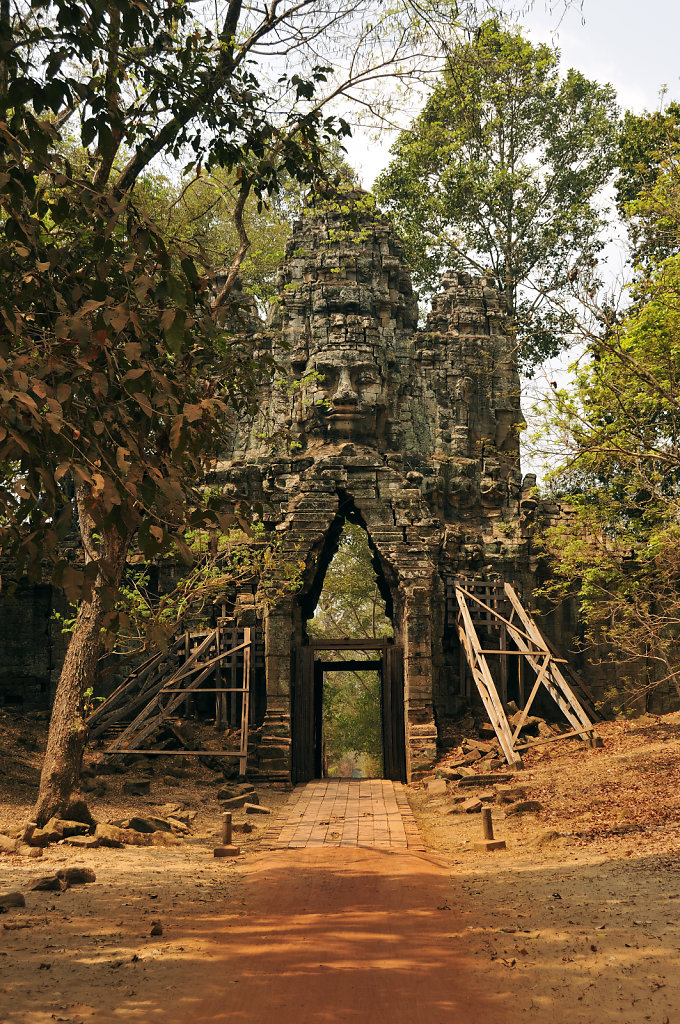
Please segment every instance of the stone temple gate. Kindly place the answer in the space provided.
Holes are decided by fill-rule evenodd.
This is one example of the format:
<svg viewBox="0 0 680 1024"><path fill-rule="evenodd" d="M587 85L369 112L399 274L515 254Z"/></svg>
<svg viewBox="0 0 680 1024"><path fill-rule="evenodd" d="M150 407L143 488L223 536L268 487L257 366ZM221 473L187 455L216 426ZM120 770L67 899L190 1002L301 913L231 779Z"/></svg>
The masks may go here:
<svg viewBox="0 0 680 1024"><path fill-rule="evenodd" d="M417 306L401 246L388 219L375 214L367 194L356 190L331 207L312 210L295 224L279 274L279 300L262 341L261 355L273 355L284 371L261 396L258 418L235 425L232 448L214 468L212 482L233 498L263 503L265 522L282 536L285 551L304 563L302 588L265 613L266 711L258 751L260 772L271 779L302 780L314 772L308 755L311 660L305 626L314 609L345 520L357 522L366 530L379 582L395 630L389 683L390 727L402 759L388 770L395 777L409 778L435 759L438 723L458 708L465 686L450 594L455 580L501 578L526 589L535 566L523 522L535 503L523 490L519 460L520 388L514 340L508 331L504 301L491 280L456 272L445 275L423 330L417 328Z"/></svg>

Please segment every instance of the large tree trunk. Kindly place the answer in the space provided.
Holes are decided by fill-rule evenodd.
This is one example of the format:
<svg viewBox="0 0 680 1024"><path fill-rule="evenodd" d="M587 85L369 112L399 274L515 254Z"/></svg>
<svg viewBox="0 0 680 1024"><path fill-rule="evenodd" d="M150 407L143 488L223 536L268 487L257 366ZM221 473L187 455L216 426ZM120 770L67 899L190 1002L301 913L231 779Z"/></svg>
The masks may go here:
<svg viewBox="0 0 680 1024"><path fill-rule="evenodd" d="M82 759L88 732L82 713L83 698L86 690L94 685L101 648L101 633L105 612L103 597L105 590L118 587L124 567L129 540L112 531L105 531L98 546L94 538L93 522L88 512L88 495L79 492L78 501L81 534L87 563L102 557L103 563L89 599L81 601L57 687L50 723L47 746L33 819L41 827L53 816L63 816L78 790Z"/></svg>

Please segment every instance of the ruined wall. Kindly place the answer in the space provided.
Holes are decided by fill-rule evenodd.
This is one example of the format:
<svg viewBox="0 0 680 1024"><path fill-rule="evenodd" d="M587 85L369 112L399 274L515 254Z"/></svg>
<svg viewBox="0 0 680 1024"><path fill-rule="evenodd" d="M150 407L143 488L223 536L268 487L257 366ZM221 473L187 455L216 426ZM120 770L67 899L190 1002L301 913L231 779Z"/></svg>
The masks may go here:
<svg viewBox="0 0 680 1024"><path fill-rule="evenodd" d="M259 417L236 427L232 448L216 466L213 479L229 497L266 501L265 518L283 537L287 550L305 563L301 592L266 615L268 708L259 764L273 778L290 772L290 713L296 649L305 639L305 625L320 591L332 541L345 517L352 517L366 528L393 611L395 642L404 648L405 706L411 770L418 771L434 758L438 720L456 709L460 688L457 636L445 619L445 582L458 574L499 573L523 587L532 578L532 554L522 525L518 430L522 419L514 339L508 334L504 302L490 280L459 273L446 275L423 331L417 329L417 306L401 246L388 219L376 214L369 196L357 190L330 207L313 209L295 225L279 276L279 300L270 320L269 350L283 371L261 397Z"/></svg>

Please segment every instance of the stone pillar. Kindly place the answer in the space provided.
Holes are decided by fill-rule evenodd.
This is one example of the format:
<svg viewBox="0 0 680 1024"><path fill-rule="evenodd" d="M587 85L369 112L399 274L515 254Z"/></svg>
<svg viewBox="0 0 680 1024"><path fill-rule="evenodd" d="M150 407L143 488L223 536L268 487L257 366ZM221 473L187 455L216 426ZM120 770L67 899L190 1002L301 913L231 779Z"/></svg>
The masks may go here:
<svg viewBox="0 0 680 1024"><path fill-rule="evenodd" d="M260 744L257 751L259 771L268 781L291 784L291 690L293 647L292 625L293 615L293 598L286 598L267 613L265 620L265 656L267 687L267 709L262 729Z"/></svg>
<svg viewBox="0 0 680 1024"><path fill-rule="evenodd" d="M433 709L431 602L434 590L430 580L415 585L411 584L405 588L403 615L402 640L404 649L404 706L406 730L407 781L417 778L432 767L436 759L437 733Z"/></svg>

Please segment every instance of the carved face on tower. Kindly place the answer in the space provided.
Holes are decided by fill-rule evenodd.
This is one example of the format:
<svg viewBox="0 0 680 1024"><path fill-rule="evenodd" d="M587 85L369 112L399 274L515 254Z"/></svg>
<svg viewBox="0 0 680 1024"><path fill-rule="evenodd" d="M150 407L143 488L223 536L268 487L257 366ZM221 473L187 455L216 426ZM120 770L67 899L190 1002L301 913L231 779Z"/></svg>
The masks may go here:
<svg viewBox="0 0 680 1024"><path fill-rule="evenodd" d="M371 348L339 347L322 349L312 354L307 364L307 373L313 376L307 387L305 417L307 431L328 438L345 439L374 444L385 433L386 419L385 366L380 364Z"/></svg>

